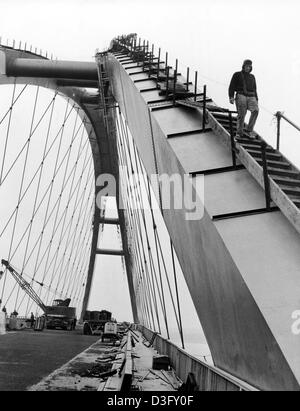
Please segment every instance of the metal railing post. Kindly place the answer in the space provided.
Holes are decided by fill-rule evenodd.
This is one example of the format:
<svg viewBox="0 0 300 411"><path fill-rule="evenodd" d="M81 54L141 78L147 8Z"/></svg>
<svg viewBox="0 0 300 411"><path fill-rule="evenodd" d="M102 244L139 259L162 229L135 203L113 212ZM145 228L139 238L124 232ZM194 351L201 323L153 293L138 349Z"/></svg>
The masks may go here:
<svg viewBox="0 0 300 411"><path fill-rule="evenodd" d="M138 48L137 57L137 61L139 64L141 57L141 38L139 38Z"/></svg>
<svg viewBox="0 0 300 411"><path fill-rule="evenodd" d="M146 48L145 39L143 42L143 59L142 63L143 61L143 65L142 68L144 72L145 66L145 60Z"/></svg>
<svg viewBox="0 0 300 411"><path fill-rule="evenodd" d="M280 148L280 135L281 129L280 131L281 121L281 112L278 111L276 114L277 120L277 143L276 147L278 151Z"/></svg>
<svg viewBox="0 0 300 411"><path fill-rule="evenodd" d="M166 97L168 96L169 90L169 66L167 66L166 71Z"/></svg>
<svg viewBox="0 0 300 411"><path fill-rule="evenodd" d="M207 91L207 87L208 86L204 85L203 90L203 111L202 124L202 128L203 132L205 130L206 118L206 99Z"/></svg>
<svg viewBox="0 0 300 411"><path fill-rule="evenodd" d="M149 53L147 65L148 65L148 76L150 79L150 77L152 73L153 62L154 56L154 44L152 44L151 52Z"/></svg>
<svg viewBox="0 0 300 411"><path fill-rule="evenodd" d="M158 59L157 68L157 72L156 85L158 84L159 80L160 63L161 49L162 48L159 48Z"/></svg>
<svg viewBox="0 0 300 411"><path fill-rule="evenodd" d="M189 72L190 70L188 66L187 68L187 73L186 82L187 80L186 87L186 91L189 92Z"/></svg>
<svg viewBox="0 0 300 411"><path fill-rule="evenodd" d="M176 95L176 85L177 79L178 63L178 59L176 59L175 72L174 70L173 76L174 74L173 90L173 105L175 105Z"/></svg>
<svg viewBox="0 0 300 411"><path fill-rule="evenodd" d="M165 72L167 70L168 64L168 52L166 52L165 65Z"/></svg>
<svg viewBox="0 0 300 411"><path fill-rule="evenodd" d="M269 212L270 208L271 201L270 190L270 186L268 172L267 158L266 153L266 149L267 145L265 141L262 141L261 144L262 156L263 170L264 182L265 194L266 204L266 208Z"/></svg>
<svg viewBox="0 0 300 411"><path fill-rule="evenodd" d="M152 75L152 72L154 64L154 44L152 44L151 55L150 61L149 72L149 78L151 73Z"/></svg>
<svg viewBox="0 0 300 411"><path fill-rule="evenodd" d="M194 84L195 82L194 87L194 101L196 101L197 97L197 87L198 77L198 73L199 72L195 71L195 80Z"/></svg>
<svg viewBox="0 0 300 411"><path fill-rule="evenodd" d="M280 148L281 130L281 119L283 119L293 127L297 130L300 131L300 127L297 125L295 123L285 116L283 112L278 111L278 112L275 113L275 115L277 119L277 150L281 149Z"/></svg>

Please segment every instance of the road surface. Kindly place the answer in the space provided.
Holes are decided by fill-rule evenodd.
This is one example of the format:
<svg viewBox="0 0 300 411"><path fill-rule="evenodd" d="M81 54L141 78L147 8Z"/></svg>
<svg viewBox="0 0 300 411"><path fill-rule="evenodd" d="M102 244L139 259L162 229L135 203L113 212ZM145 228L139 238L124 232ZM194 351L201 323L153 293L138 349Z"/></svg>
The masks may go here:
<svg viewBox="0 0 300 411"><path fill-rule="evenodd" d="M10 332L5 335L0 335L0 391L24 391L28 387L39 382L43 378L70 360L75 356L86 349L100 338L97 336L87 336L83 335L81 330L72 331L50 330L45 330L42 332L35 332L30 329L25 331Z"/></svg>

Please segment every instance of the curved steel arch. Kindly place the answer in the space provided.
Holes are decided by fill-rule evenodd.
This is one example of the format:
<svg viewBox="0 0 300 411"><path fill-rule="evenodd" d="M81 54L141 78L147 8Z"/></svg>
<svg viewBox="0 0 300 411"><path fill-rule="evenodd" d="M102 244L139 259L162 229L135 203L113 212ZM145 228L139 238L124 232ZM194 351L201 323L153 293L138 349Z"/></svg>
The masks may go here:
<svg viewBox="0 0 300 411"><path fill-rule="evenodd" d="M98 94L85 88L93 89L98 88L97 69L96 63L87 63L79 62L76 69L76 62L53 61L27 51L18 50L8 47L0 46L0 85L11 84L25 84L43 87L57 91L59 96L73 101L77 107L81 120L87 117L89 121L84 121L84 126L87 132L93 157L95 182L95 206L90 260L80 320L82 320L88 304L94 271L100 223L100 216L101 210L97 207L96 200L99 189L96 184L97 177L102 174L111 174L117 177L118 169L111 155L113 141L109 141L103 117L98 109ZM119 209L119 215L125 259L134 321L138 321L136 305L132 284L130 254L129 256L123 211ZM109 115L110 126L114 129L114 109L110 108ZM37 70L30 70L30 66L34 66ZM26 76L22 76L23 69Z"/></svg>

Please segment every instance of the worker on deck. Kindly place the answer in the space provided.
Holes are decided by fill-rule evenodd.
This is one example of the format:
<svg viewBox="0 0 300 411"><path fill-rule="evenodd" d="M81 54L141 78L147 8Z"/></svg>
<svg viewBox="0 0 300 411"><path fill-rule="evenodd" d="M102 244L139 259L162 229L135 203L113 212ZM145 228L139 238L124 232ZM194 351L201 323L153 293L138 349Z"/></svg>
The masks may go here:
<svg viewBox="0 0 300 411"><path fill-rule="evenodd" d="M31 328L35 327L34 326L35 318L33 313L31 311L30 322Z"/></svg>
<svg viewBox="0 0 300 411"><path fill-rule="evenodd" d="M256 81L255 76L251 74L252 68L252 60L245 60L242 67L242 71L234 73L231 80L229 88L229 99L231 104L233 104L235 100L238 114L237 119L237 137L242 137L246 133L249 138L256 138L256 134L254 131L254 127L259 113ZM247 130L244 130L244 124L247 111L248 109L251 113L251 114Z"/></svg>

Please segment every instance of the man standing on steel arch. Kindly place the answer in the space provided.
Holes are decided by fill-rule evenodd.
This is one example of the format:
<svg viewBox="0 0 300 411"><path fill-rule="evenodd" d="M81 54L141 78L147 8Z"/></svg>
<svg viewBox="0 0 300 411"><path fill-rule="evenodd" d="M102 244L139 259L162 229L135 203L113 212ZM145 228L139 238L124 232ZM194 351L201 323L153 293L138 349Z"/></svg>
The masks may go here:
<svg viewBox="0 0 300 411"><path fill-rule="evenodd" d="M259 113L256 81L255 76L251 74L252 68L252 60L245 60L242 67L242 71L234 73L229 86L229 99L231 104L234 104L235 99L238 114L237 121L237 137L243 137L245 132L250 138L255 138L257 134L253 131ZM244 123L247 112L248 109L251 113L247 130L244 131Z"/></svg>

